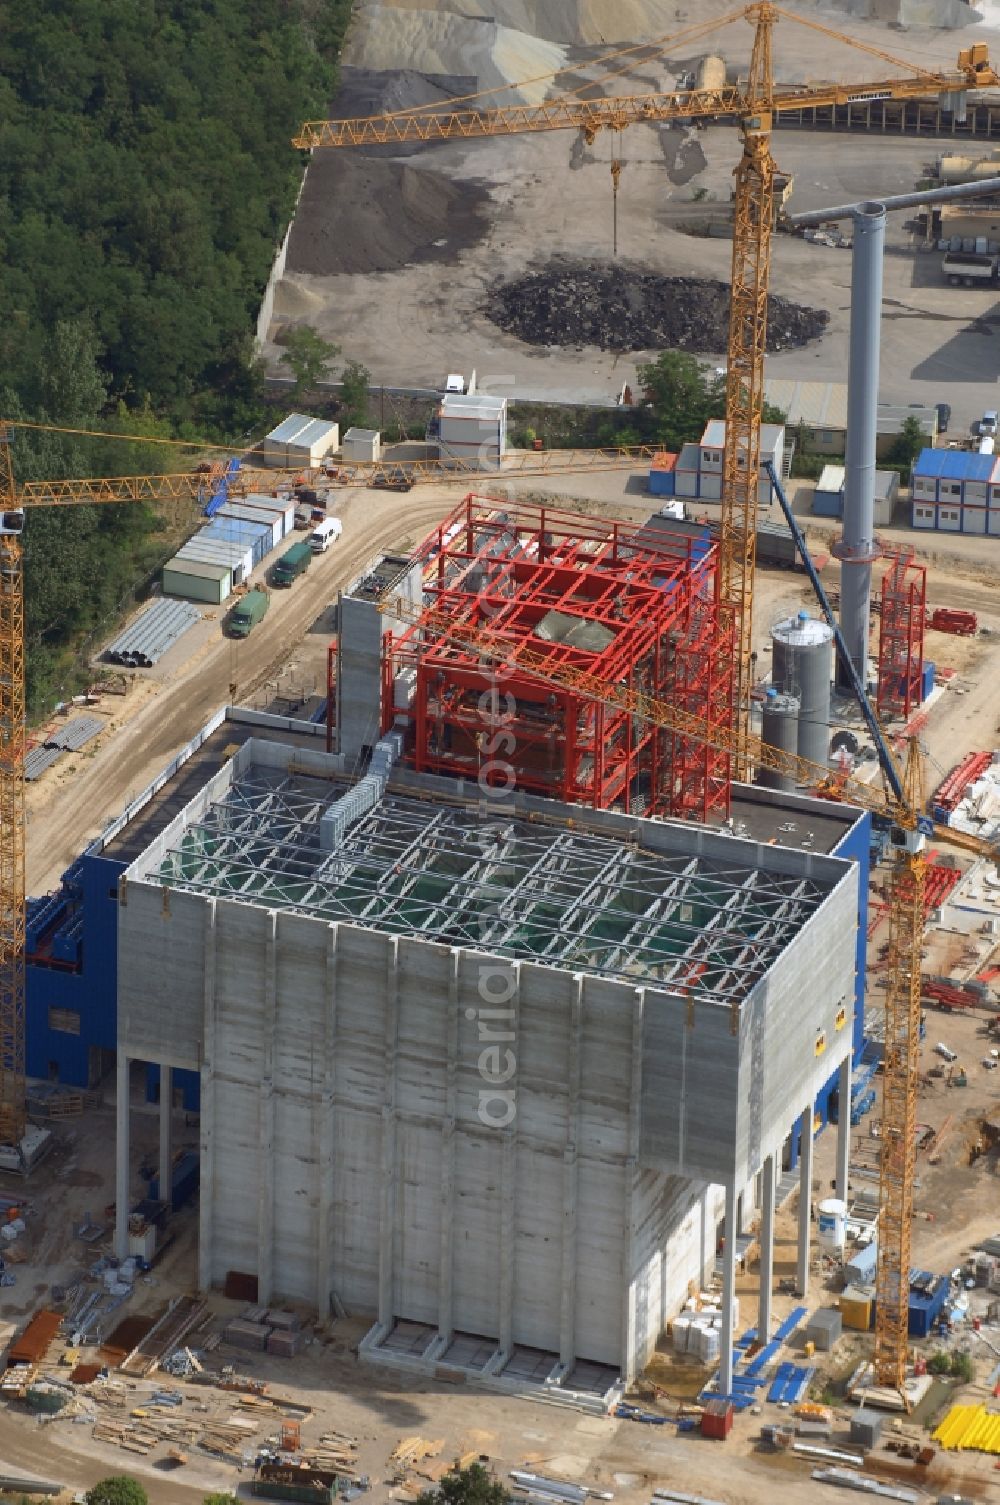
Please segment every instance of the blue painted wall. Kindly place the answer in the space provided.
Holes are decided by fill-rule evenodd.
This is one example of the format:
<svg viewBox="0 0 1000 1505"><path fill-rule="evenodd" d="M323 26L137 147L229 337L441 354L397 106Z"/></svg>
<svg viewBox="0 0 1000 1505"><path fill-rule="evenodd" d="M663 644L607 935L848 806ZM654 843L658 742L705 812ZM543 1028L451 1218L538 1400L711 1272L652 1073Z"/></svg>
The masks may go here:
<svg viewBox="0 0 1000 1505"><path fill-rule="evenodd" d="M116 1051L118 881L127 864L98 855L83 855L63 876L60 907L53 909L53 919L36 943L37 957L26 966L26 1067L28 1075L43 1080L53 1079L66 1086L89 1087L91 1047ZM175 1085L184 1087L184 1106L187 1111L198 1111L198 1074L177 1072ZM51 1028L49 1009L69 1010L79 1015L79 1035ZM76 944L69 945L65 938L76 931L79 918L83 918ZM42 901L30 901L29 926L31 910Z"/></svg>

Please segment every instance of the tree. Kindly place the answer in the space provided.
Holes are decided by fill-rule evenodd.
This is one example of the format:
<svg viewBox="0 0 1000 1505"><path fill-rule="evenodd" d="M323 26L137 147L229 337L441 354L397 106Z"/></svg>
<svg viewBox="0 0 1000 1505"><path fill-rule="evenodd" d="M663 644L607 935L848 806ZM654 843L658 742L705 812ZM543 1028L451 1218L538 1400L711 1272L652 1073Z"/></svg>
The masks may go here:
<svg viewBox="0 0 1000 1505"><path fill-rule="evenodd" d="M237 1495L230 1493L220 1492L218 1493L211 1493L204 1497L203 1501L203 1505L242 1505L242 1503Z"/></svg>
<svg viewBox="0 0 1000 1505"><path fill-rule="evenodd" d="M303 325L292 329L285 338L281 360L291 371L295 379L294 395L296 399L306 396L316 388L339 351L339 346L325 340L310 327Z"/></svg>
<svg viewBox="0 0 1000 1505"><path fill-rule="evenodd" d="M341 378L341 401L340 420L342 429L355 425L364 426L368 415L370 372L364 365L355 360L350 360L344 369Z"/></svg>
<svg viewBox="0 0 1000 1505"><path fill-rule="evenodd" d="M129 1476L120 1475L107 1477L87 1491L85 1497L87 1505L148 1505L148 1498L146 1492L138 1482Z"/></svg>
<svg viewBox="0 0 1000 1505"><path fill-rule="evenodd" d="M424 1491L417 1497L416 1505L510 1505L512 1495L481 1464L475 1463L466 1468L453 1470L444 1476L436 1489Z"/></svg>
<svg viewBox="0 0 1000 1505"><path fill-rule="evenodd" d="M899 467L903 483L908 483L913 462L925 446L926 440L918 419L911 414L905 419L897 436L890 449L888 458L891 464Z"/></svg>
<svg viewBox="0 0 1000 1505"><path fill-rule="evenodd" d="M684 443L698 441L709 418L725 412L725 390L723 378L688 353L670 350L661 353L654 362L639 366L638 372L646 401L652 409L656 438L672 450L679 450Z"/></svg>

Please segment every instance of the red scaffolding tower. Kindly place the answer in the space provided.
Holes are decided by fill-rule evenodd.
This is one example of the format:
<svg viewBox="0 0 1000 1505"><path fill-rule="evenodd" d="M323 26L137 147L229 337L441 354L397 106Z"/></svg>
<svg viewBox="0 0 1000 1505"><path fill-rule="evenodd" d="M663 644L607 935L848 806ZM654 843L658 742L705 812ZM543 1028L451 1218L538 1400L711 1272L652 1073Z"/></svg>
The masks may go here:
<svg viewBox="0 0 1000 1505"><path fill-rule="evenodd" d="M922 687L926 606L926 567L916 561L912 547L891 545L881 542L883 556L888 558L888 567L882 579L877 691L877 710L882 718L901 717L906 719L922 700Z"/></svg>
<svg viewBox="0 0 1000 1505"><path fill-rule="evenodd" d="M568 802L706 820L710 812L728 811L730 771L727 755L699 742L660 731L618 709L516 668L516 646L523 643L563 665L665 700L714 723L729 724L732 650L716 608L716 546L701 529L690 533L605 521L519 503L516 508L470 494L422 545L424 604L462 629L489 628L491 640L511 643L510 662L484 661L478 653L419 624L384 639L382 725L404 730L405 760L418 770L464 778L495 787L514 786Z"/></svg>

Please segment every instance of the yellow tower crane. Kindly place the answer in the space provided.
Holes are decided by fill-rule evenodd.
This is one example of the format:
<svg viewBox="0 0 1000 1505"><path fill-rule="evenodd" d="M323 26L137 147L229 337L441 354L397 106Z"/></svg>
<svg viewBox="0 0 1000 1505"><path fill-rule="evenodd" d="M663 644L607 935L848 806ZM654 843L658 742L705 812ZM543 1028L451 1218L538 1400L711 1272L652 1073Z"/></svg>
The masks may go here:
<svg viewBox="0 0 1000 1505"><path fill-rule="evenodd" d="M928 830L951 841L957 834L923 818L922 764L917 742L909 741L904 768L883 769L882 787L849 777L836 779L836 797L871 813L889 826L893 858L889 887L890 928L883 1086L877 1317L874 1368L876 1383L903 1395L907 1356L910 1252L914 1171L921 979L920 944L924 923L924 838ZM420 625L431 636L479 655L485 675L516 668L684 737L736 755L741 734L621 684L610 685L584 670L567 665L473 619L458 622L443 612L391 596L380 603L380 609L411 625ZM825 793L832 786L830 769L747 736L745 743L755 764ZM962 836L959 844L969 852L996 860L996 849L976 837Z"/></svg>
<svg viewBox="0 0 1000 1505"><path fill-rule="evenodd" d="M1000 81L990 66L986 45L978 43L960 53L954 71L928 70L769 3L754 3L707 23L608 54L603 60L630 59L614 72L696 40L742 19L755 29L747 81L721 88L580 98L587 85L539 103L488 108L481 102L497 88L449 101L369 117L305 123L292 143L302 149L402 145L577 128L590 145L601 130L610 130L616 143L627 126L685 120L732 120L740 130L744 146L735 176L731 295L726 382L726 435L723 461L719 600L734 629L733 720L738 734L734 754L737 776L747 777L755 552L771 236L773 228L775 163L769 146L774 117L786 111L873 99L902 99L938 93L955 105L965 91L996 86ZM778 18L871 55L899 70L894 76L864 83L775 86L772 63L772 32ZM577 70L579 66L525 82L534 85ZM611 160L615 188L621 165L617 149Z"/></svg>
<svg viewBox="0 0 1000 1505"><path fill-rule="evenodd" d="M178 473L14 483L9 426L0 421L0 1145L20 1146L26 1123L25 1072L25 853L26 839L24 762L26 746L24 595L22 535L27 511L34 507L193 500L205 495L212 485L208 466ZM392 462L391 469L403 475L406 486L418 482L489 486L517 479L635 468L648 463L655 451L645 447L552 451L511 457L501 471L485 474L476 464L450 459L443 461ZM242 468L230 482L231 493L270 492L280 485L300 482L316 486L380 484L387 466L362 462L332 476L323 471Z"/></svg>

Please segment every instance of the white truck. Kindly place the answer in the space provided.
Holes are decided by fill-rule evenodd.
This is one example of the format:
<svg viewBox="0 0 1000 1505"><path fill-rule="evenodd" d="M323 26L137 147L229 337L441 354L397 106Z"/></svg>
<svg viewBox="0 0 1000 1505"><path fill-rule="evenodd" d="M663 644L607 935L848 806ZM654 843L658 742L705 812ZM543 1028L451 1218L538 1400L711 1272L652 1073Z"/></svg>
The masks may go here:
<svg viewBox="0 0 1000 1505"><path fill-rule="evenodd" d="M996 254L982 254L970 252L949 252L944 255L942 266L946 281L953 286L972 286L996 280L997 275L998 258Z"/></svg>

